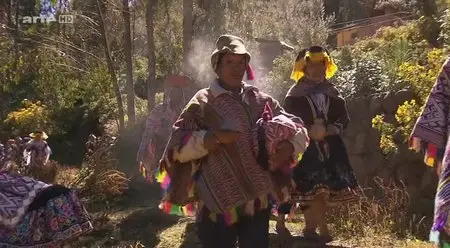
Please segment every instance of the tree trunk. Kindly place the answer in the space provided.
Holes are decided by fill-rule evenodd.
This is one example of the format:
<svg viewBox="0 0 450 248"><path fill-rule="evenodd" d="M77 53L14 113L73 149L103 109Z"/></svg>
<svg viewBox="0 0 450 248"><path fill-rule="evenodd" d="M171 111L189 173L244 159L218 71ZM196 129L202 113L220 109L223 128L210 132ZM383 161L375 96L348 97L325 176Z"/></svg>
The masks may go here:
<svg viewBox="0 0 450 248"><path fill-rule="evenodd" d="M334 15L335 17L336 22L342 22L341 15L340 17L339 10L341 0L326 0L324 1L325 15L327 16Z"/></svg>
<svg viewBox="0 0 450 248"><path fill-rule="evenodd" d="M122 0L123 9L122 12L124 23L124 48L126 64L126 81L127 101L127 105L128 125L134 125L136 119L135 106L135 100L133 80L132 47L131 33L130 10L128 0Z"/></svg>
<svg viewBox="0 0 450 248"><path fill-rule="evenodd" d="M99 25L100 33L102 37L102 41L104 46L104 50L109 74L110 74L110 78L115 94L118 107L119 121L119 129L121 132L124 128L124 111L122 99L120 89L117 78L113 63L110 52L109 45L107 38L104 19L103 14L103 8L102 6L106 3L100 3L101 0L97 0L97 4L98 12L100 18Z"/></svg>
<svg viewBox="0 0 450 248"><path fill-rule="evenodd" d="M183 72L187 73L191 72L191 69L189 63L189 57L188 59L190 48L191 48L193 32L193 0L183 0Z"/></svg>
<svg viewBox="0 0 450 248"><path fill-rule="evenodd" d="M147 107L149 112L152 110L155 104L156 76L156 61L154 41L154 21L156 12L157 4L157 0L147 0L146 13L147 36L148 52L148 75L147 84L148 88L147 103Z"/></svg>
<svg viewBox="0 0 450 248"><path fill-rule="evenodd" d="M213 40L215 41L218 37L224 33L225 21L226 23L225 14L225 5L224 1L220 0L218 0L212 7L211 5L212 11L209 12L212 18L210 21L212 21L213 25Z"/></svg>

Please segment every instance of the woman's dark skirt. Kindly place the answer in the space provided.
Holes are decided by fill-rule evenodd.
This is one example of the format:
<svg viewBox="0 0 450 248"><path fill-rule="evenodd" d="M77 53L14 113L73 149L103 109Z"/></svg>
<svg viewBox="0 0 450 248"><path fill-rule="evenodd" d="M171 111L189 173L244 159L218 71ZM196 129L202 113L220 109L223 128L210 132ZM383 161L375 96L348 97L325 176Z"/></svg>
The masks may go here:
<svg viewBox="0 0 450 248"><path fill-rule="evenodd" d="M359 187L348 157L346 148L340 136L330 136L321 142L312 141L299 164L294 170L294 179L297 186L295 191L293 192L291 202L294 203L300 203L300 205L305 205L316 198L320 194L327 194L327 204L346 203L359 200Z"/></svg>

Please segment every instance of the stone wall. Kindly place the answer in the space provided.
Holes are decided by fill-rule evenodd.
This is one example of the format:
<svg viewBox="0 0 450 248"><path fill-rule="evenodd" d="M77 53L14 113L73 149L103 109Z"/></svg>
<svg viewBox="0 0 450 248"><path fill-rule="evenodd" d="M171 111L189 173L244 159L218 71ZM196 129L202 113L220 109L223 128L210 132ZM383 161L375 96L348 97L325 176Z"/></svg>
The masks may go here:
<svg viewBox="0 0 450 248"><path fill-rule="evenodd" d="M408 91L404 90L395 93L381 94L363 98L353 99L347 100L348 111L350 115L351 121L343 137L344 141L347 146L350 159L356 175L362 187L369 187L373 185L373 179L378 176L388 182L403 183L408 191L414 204L415 212L429 212L433 205L433 200L437 181L436 172L423 164L423 155L410 151L406 145L401 146L396 154L388 157L384 155L379 147L380 137L380 133L371 127L371 121L374 116L378 114L383 114L387 122L395 123L395 113L398 106L404 102L413 98L413 94Z"/></svg>

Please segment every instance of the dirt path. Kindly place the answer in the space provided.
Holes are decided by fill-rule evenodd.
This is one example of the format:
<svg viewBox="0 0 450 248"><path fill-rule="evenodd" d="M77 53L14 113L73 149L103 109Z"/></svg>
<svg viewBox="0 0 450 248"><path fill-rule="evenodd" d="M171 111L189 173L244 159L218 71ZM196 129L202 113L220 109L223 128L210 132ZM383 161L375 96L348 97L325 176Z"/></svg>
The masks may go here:
<svg viewBox="0 0 450 248"><path fill-rule="evenodd" d="M196 248L200 247L195 234L195 226L193 220L188 218L180 218L164 214L157 208L157 204L160 199L160 189L156 186L151 186L144 183L133 183L131 190L120 200L118 204L114 205L107 216L102 216L102 211L98 211L91 207L90 211L96 219L94 223L96 229L88 235L82 237L72 247L78 248L85 247L121 247L140 248L144 247L153 248ZM366 241L361 241L358 237L353 240L338 240L325 247L335 248L360 247L395 247L428 248L432 246L410 241L383 240L383 238L368 237ZM275 223L271 220L271 248L307 248L324 247L315 245L302 240L298 234L291 240L282 239L272 232ZM302 223L288 223L288 228L294 232L299 232L302 228Z"/></svg>
<svg viewBox="0 0 450 248"><path fill-rule="evenodd" d="M88 235L80 238L74 247L143 247L174 248L178 247L183 248L195 248L199 247L198 241L195 234L195 227L193 219L185 218L179 218L164 214L156 207L159 200L160 191L158 187L141 184L135 184L127 195L116 205L112 208L107 216L103 216L102 211L96 211L91 208L91 212L96 219L94 223L96 229ZM271 247L291 247L295 248L306 247L316 247L309 243L302 242L300 238L296 238L289 241L283 240L271 233ZM330 247L346 247L344 246L327 246Z"/></svg>

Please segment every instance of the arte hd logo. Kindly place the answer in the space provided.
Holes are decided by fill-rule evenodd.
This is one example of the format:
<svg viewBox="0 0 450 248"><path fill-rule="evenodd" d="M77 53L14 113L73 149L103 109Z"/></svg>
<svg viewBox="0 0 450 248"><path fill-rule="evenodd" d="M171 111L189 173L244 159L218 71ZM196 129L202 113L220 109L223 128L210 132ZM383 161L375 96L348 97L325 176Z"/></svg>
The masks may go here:
<svg viewBox="0 0 450 248"><path fill-rule="evenodd" d="M34 24L41 23L48 24L53 22L57 22L61 24L72 24L74 21L74 16L70 14L67 14L69 1L67 0L58 1L52 0L42 0L38 1L37 5L40 6L40 16L22 16L22 24Z"/></svg>

